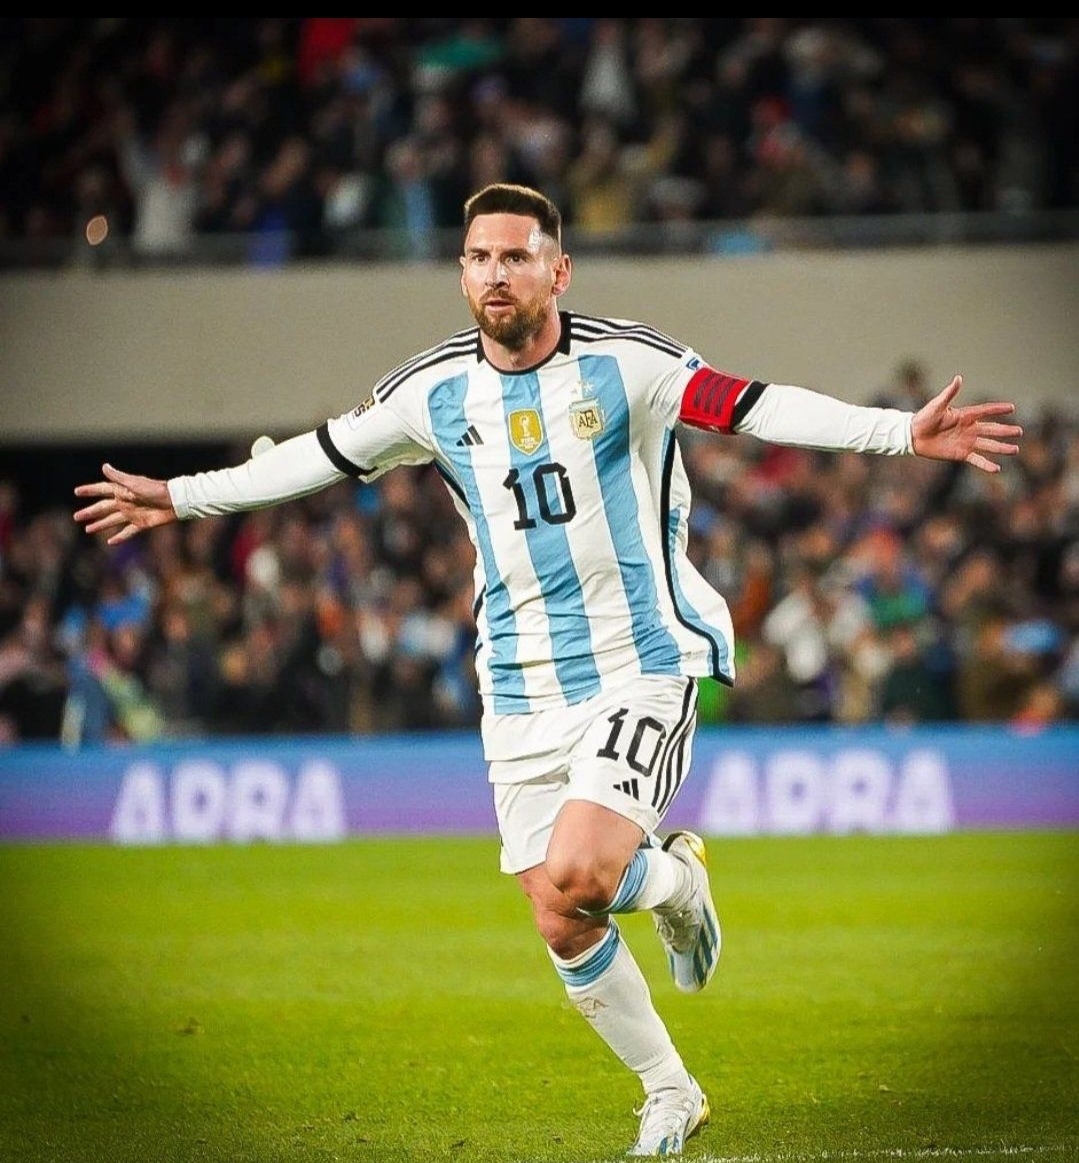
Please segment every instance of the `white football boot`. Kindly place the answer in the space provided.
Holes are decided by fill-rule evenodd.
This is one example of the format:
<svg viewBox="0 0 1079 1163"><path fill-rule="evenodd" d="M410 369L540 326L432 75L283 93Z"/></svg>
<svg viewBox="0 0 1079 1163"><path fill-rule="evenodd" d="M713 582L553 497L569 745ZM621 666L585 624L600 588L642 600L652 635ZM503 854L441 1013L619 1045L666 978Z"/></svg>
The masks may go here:
<svg viewBox="0 0 1079 1163"><path fill-rule="evenodd" d="M630 1156L676 1156L682 1154L685 1142L710 1121L710 1110L708 1101L696 1080L691 1077L687 1088L667 1088L656 1091L647 1097L643 1106L637 1113L641 1116L639 1133L636 1141L626 1154Z"/></svg>
<svg viewBox="0 0 1079 1163"><path fill-rule="evenodd" d="M691 872L693 890L687 903L678 910L653 910L655 926L666 951L671 974L678 989L686 993L696 993L708 984L717 966L721 949L721 932L718 915L711 894L704 841L692 831L673 831L663 842L663 848L685 863Z"/></svg>

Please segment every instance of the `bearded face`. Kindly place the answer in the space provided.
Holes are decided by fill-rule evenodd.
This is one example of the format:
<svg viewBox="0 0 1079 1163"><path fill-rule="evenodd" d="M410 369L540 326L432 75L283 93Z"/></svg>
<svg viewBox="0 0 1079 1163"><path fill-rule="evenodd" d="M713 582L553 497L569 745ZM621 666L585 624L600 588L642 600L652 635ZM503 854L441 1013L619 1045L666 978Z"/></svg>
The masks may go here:
<svg viewBox="0 0 1079 1163"><path fill-rule="evenodd" d="M480 329L485 335L509 350L515 351L523 349L540 331L546 318L550 294L539 294L526 301L514 300L510 308L505 307L507 295L501 291L497 297L499 308L497 312L489 309L484 301L468 296L470 310Z"/></svg>
<svg viewBox="0 0 1079 1163"><path fill-rule="evenodd" d="M546 328L557 327L555 300L569 284L569 257L562 254L556 240L544 234L535 220L526 215L496 213L476 217L470 226L461 260L462 272L461 285L471 312L485 339L508 353L526 353Z"/></svg>

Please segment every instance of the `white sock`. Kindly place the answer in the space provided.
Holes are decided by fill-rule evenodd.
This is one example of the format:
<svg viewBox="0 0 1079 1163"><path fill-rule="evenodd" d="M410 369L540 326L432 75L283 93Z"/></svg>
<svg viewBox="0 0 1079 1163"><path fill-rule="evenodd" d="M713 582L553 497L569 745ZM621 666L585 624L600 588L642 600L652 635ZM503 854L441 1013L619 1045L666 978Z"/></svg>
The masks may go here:
<svg viewBox="0 0 1079 1163"><path fill-rule="evenodd" d="M689 870L683 861L660 848L638 848L625 871L612 900L606 911L610 913L628 913L661 908L678 908L685 904L692 887L692 881Z"/></svg>
<svg viewBox="0 0 1079 1163"><path fill-rule="evenodd" d="M602 939L578 957L567 961L548 951L572 1003L619 1059L639 1077L646 1094L665 1087L686 1087L689 1083L689 1076L664 1024L654 1008L647 983L633 956L621 938L617 925L612 919Z"/></svg>

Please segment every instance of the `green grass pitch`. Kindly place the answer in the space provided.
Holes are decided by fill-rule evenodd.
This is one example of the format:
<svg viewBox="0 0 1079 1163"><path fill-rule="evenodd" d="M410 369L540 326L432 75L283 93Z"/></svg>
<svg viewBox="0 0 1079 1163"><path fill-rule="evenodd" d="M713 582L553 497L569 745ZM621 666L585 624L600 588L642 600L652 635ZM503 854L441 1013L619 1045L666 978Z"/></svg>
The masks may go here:
<svg viewBox="0 0 1079 1163"><path fill-rule="evenodd" d="M499 873L494 839L384 839L330 845L135 849L66 845L0 846L0 1159L5 1163L319 1163L331 1160L440 1163L595 1163L620 1159L635 1135L639 1086L568 1006L514 880ZM890 837L711 839L708 850L725 935L721 969L705 993L689 998L674 991L648 916L623 917L622 930L652 983L655 1002L712 1101L713 1122L685 1153L699 1163L771 1163L945 1160L1071 1163L1079 1154L1079 832Z"/></svg>

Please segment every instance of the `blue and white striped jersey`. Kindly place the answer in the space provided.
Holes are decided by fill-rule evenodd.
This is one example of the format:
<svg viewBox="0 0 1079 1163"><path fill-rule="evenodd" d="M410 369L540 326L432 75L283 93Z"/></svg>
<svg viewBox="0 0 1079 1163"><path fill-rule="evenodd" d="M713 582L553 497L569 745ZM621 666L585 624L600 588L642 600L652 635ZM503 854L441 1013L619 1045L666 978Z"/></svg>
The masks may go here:
<svg viewBox="0 0 1079 1163"><path fill-rule="evenodd" d="M726 602L700 575L687 556L690 491L675 432L686 386L706 366L693 350L644 323L563 312L560 346L542 365L520 373L499 372L485 360L476 327L461 332L404 363L379 381L368 400L318 429L318 442L336 469L370 482L396 465L433 462L446 482L476 548L477 669L485 710L499 716L570 705L641 674L712 675L728 683L734 679L732 625Z"/></svg>

